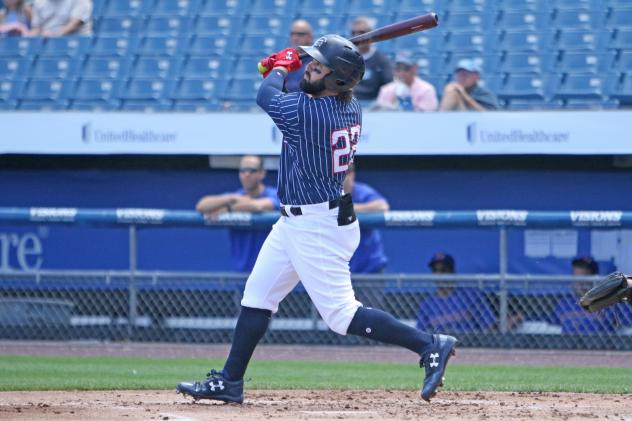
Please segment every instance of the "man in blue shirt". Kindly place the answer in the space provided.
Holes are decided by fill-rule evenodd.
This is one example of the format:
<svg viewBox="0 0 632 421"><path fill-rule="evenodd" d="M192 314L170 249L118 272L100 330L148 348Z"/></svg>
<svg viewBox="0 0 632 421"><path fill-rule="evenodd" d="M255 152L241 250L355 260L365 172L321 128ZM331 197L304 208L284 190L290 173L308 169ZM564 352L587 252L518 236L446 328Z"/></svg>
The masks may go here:
<svg viewBox="0 0 632 421"><path fill-rule="evenodd" d="M287 74L302 67L298 50L289 48L260 61L258 68L265 78L257 93L257 103L271 118L283 134L278 182L281 217L274 225L260 252L255 265L247 281L229 355L221 371L212 370L206 380L178 383L176 390L193 398L243 403L243 379L254 349L265 333L272 317L282 300L301 282L322 318L330 329L341 335L351 334L406 348L420 356L420 365L426 369L420 396L427 401L434 397L443 380L448 361L455 351L456 337L420 331L401 322L388 313L362 305L355 297L349 271L349 262L360 240L360 230L350 194L343 194L343 183L348 167L353 161L360 137L362 121L360 105L352 95L352 89L362 78L366 66L357 46L337 35L327 35L318 39L313 45L300 48L314 59L307 67L300 84L301 92L284 93L283 87Z"/></svg>
<svg viewBox="0 0 632 421"><path fill-rule="evenodd" d="M196 206L196 210L209 218L216 218L219 214L232 211L245 212L265 212L279 209L279 202L275 188L264 185L263 181L266 175L266 171L263 167L263 159L259 156L247 155L241 158L239 170L239 177L242 187L235 192L217 195L207 195L200 199ZM230 239L231 255L233 263L233 270L240 272L250 272L253 268L260 249L269 233L270 229L230 229Z"/></svg>
<svg viewBox="0 0 632 421"><path fill-rule="evenodd" d="M417 320L417 328L430 330L437 329L444 331L458 332L483 331L491 329L495 323L495 317L485 296L478 288L456 287L452 284L438 285L436 292L428 296L420 303ZM455 273L455 263L453 258L450 254L440 252L434 254L429 263L432 273L437 274L448 274Z"/></svg>
<svg viewBox="0 0 632 421"><path fill-rule="evenodd" d="M384 252L381 236L379 230L371 228L361 228L360 242L350 262L350 269L352 273L379 273L383 272L388 260ZM369 212L387 212L390 208L389 204L383 196L370 186L364 183L355 181L355 164L350 164L347 170L347 174L343 186L345 193L351 193L355 211L358 213Z"/></svg>

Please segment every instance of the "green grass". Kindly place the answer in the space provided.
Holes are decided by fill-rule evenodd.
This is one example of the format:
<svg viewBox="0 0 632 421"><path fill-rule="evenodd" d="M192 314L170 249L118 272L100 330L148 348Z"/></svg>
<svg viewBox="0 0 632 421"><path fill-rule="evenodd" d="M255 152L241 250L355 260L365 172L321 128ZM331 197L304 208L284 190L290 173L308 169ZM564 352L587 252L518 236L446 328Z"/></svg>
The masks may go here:
<svg viewBox="0 0 632 421"><path fill-rule="evenodd" d="M207 370L213 367L220 368L222 361L194 359L154 359L107 357L96 358L0 356L0 390L56 390L173 389L177 381L202 379ZM576 368L453 365L448 368L446 390L540 391L595 392L600 393L632 393L632 369L580 367ZM252 379L246 387L254 389L418 389L423 371L408 364L347 363L254 361L245 376Z"/></svg>

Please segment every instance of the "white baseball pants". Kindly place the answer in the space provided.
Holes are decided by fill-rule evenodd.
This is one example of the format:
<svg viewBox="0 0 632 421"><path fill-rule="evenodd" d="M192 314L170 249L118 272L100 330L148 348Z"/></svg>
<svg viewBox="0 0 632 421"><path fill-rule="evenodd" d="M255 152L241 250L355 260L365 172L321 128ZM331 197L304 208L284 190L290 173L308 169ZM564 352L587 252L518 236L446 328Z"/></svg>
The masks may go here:
<svg viewBox="0 0 632 421"><path fill-rule="evenodd" d="M338 226L337 217L339 208L329 209L329 203L301 206L302 215L297 216L291 215L290 206L285 206L288 217L283 216L276 222L261 249L252 272L247 281L241 305L248 307L271 310L274 314L278 309L278 305L292 290L300 280L324 321L335 332L344 336L357 309L362 305L355 297L350 278L349 261L359 244L360 234L358 220L346 226Z"/></svg>

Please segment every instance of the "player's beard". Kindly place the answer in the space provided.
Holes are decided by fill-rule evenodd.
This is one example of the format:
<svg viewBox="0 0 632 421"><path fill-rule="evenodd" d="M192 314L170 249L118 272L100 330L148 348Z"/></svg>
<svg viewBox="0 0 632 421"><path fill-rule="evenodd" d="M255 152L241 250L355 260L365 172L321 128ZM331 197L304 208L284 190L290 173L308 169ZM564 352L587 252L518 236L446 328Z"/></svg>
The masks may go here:
<svg viewBox="0 0 632 421"><path fill-rule="evenodd" d="M324 79L321 79L315 82L312 82L305 79L302 79L299 86L302 91L308 94L313 95L317 95L323 92L326 88Z"/></svg>

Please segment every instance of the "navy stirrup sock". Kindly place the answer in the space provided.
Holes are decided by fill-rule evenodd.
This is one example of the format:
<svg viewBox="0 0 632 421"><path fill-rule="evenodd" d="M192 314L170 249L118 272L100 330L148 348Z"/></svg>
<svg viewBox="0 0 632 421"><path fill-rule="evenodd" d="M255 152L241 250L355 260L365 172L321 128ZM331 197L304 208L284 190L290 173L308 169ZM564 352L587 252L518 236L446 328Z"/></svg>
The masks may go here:
<svg viewBox="0 0 632 421"><path fill-rule="evenodd" d="M266 332L271 319L272 312L269 310L259 309L242 306L241 311L236 326L230 352L223 369L223 374L226 379L231 380L239 380L243 379L247 366L256 346Z"/></svg>
<svg viewBox="0 0 632 421"><path fill-rule="evenodd" d="M402 346L420 355L421 356L429 345L433 343L433 335L419 330L409 326L399 321L389 314L380 310L371 308L359 307L354 316L347 331L347 333L372 339L380 342Z"/></svg>

